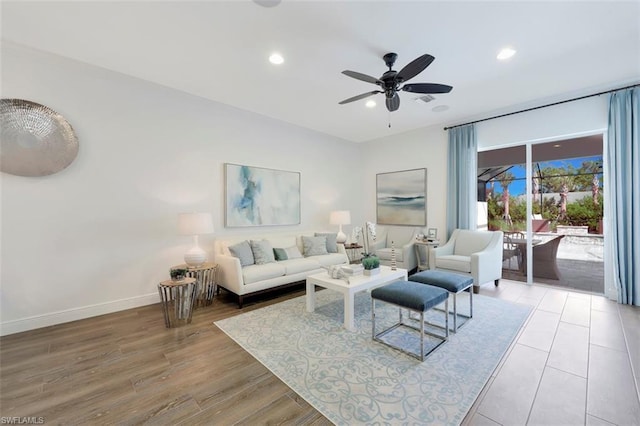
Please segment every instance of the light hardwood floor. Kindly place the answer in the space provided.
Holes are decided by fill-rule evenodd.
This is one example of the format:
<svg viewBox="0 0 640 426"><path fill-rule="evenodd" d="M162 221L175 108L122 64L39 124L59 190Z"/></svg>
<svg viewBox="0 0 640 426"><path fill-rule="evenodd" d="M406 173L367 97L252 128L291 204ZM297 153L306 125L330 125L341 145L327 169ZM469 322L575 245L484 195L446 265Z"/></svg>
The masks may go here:
<svg viewBox="0 0 640 426"><path fill-rule="evenodd" d="M214 321L305 294L303 288L264 300L250 301L239 311L234 299L224 292L208 307L195 310L192 325L166 330L159 304L3 337L0 341L0 416L43 417L50 424L205 424L228 425L282 424L323 425L330 422L276 378L215 326ZM530 287L504 280L499 287L483 286L481 294L533 305L536 309L465 419L464 424L558 424L563 418L578 419L575 424L595 424L599 419L622 425L625 417L615 418L617 409L607 409L609 400L621 396L605 392L611 388L626 392L622 408L633 416L638 389L629 387L629 353L640 354L640 308L619 307L601 297L538 286ZM567 403L568 410L557 409L558 402ZM532 371L531 375L519 376L518 371ZM554 391L563 398L554 398Z"/></svg>

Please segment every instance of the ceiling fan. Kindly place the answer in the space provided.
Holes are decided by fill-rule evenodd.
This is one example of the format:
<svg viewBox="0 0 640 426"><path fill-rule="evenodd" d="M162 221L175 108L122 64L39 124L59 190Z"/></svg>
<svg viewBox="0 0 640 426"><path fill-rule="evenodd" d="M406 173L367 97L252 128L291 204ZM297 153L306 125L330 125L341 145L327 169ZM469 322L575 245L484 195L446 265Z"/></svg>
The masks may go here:
<svg viewBox="0 0 640 426"><path fill-rule="evenodd" d="M448 93L452 90L452 86L442 84L428 83L423 83L403 84L417 75L430 65L434 61L434 57L428 54L423 55L415 59L398 72L391 70L397 58L397 53L388 53L383 56L385 63L389 68L380 78L375 78L358 72L346 70L341 73L353 78L378 85L381 89L365 93L343 100L338 104L344 104L356 101L380 93L384 93L386 100L386 107L390 112L395 111L399 108L400 102L399 91L425 94Z"/></svg>

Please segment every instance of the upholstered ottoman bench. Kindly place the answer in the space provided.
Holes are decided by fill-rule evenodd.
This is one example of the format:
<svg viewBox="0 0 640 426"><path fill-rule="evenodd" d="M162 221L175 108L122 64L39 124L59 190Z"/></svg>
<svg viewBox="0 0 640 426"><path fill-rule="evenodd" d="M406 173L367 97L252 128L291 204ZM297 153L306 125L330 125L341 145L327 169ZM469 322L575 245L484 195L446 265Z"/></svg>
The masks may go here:
<svg viewBox="0 0 640 426"><path fill-rule="evenodd" d="M396 281L390 284L371 290L372 306L372 336L373 340L381 343L408 354L422 361L432 352L448 340L449 331L448 322L448 292L441 288L408 281ZM414 353L402 347L391 344L382 340L384 335L401 326L408 327L420 331L420 355ZM376 321L375 306L376 300L391 304L399 307L399 321L376 335ZM424 315L428 310L445 301L445 308L444 313L445 317L444 336L429 332L425 330ZM419 328L403 321L402 308L419 315ZM442 340L425 354L424 338L426 334Z"/></svg>
<svg viewBox="0 0 640 426"><path fill-rule="evenodd" d="M441 288L453 295L453 333L457 332L458 324L458 317L469 319L473 317L473 292L471 288L473 284L473 277L436 270L427 270L415 274L409 277L409 281L421 283ZM457 295L469 288L469 297L470 307L468 316L457 313Z"/></svg>

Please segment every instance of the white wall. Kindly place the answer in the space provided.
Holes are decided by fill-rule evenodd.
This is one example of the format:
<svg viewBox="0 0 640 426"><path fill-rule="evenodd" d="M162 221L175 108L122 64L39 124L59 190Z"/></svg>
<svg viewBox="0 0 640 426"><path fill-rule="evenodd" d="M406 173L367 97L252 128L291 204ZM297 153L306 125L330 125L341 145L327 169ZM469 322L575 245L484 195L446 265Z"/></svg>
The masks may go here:
<svg viewBox="0 0 640 426"><path fill-rule="evenodd" d="M183 254L190 244L189 238L176 236L176 214L185 211L212 211L217 235L254 234L255 229L224 229L223 163L227 162L302 172L302 225L294 227L273 227L268 230L329 229L328 214L333 209L351 209L353 225L375 220L376 173L427 167L427 228L436 227L441 237L446 230L446 206L447 134L440 126L420 129L358 145L74 61L5 43L2 47L2 98L22 98L45 104L69 119L81 143L78 157L66 170L48 177L26 178L0 173L1 196L0 275L0 334L7 334L127 308L157 302L156 283L168 277L168 267L181 262ZM606 95L477 124L480 149L596 132L606 127ZM201 237L202 246L212 251L214 236Z"/></svg>
<svg viewBox="0 0 640 426"><path fill-rule="evenodd" d="M366 177L363 187L363 197L361 201L365 209L365 221L376 221L376 174L381 173L421 168L427 168L427 224L426 228L437 228L439 237L445 236L446 230L447 168L447 153L448 149L447 132L443 131L442 126L431 126L433 127L419 129L401 134L382 138L366 143L362 154L363 160L362 175Z"/></svg>
<svg viewBox="0 0 640 426"><path fill-rule="evenodd" d="M216 235L254 233L256 229L224 229L223 163L227 162L301 172L302 224L296 227L269 227L269 231L333 228L327 223L331 209L351 209L355 217L361 216L360 187L361 171L352 167L359 157L361 146L95 67L10 44L2 44L2 98L22 98L43 104L62 114L73 126L80 142L79 156L66 170L47 177L27 178L0 173L2 210L1 247L1 334L7 334L159 301L156 284L168 277L168 267L183 262L183 255L192 240L176 235L177 213L185 211L207 211L213 213ZM201 245L212 252L214 236L201 236Z"/></svg>
<svg viewBox="0 0 640 426"><path fill-rule="evenodd" d="M604 132L607 128L608 110L608 96L602 95L563 104L478 123L477 128L478 144L479 150L483 150L513 145L520 145L530 142L539 142Z"/></svg>

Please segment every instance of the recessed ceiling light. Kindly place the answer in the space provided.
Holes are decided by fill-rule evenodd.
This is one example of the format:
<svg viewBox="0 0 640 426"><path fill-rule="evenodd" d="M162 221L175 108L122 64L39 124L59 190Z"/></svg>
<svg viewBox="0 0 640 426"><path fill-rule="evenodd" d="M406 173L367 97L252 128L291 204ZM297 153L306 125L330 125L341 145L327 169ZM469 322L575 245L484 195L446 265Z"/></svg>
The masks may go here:
<svg viewBox="0 0 640 426"><path fill-rule="evenodd" d="M552 146L555 148L558 148L562 146L560 144L556 144Z"/></svg>
<svg viewBox="0 0 640 426"><path fill-rule="evenodd" d="M497 58L499 60L506 60L510 58L515 55L516 52L517 51L509 47L505 48L504 48L498 53Z"/></svg>
<svg viewBox="0 0 640 426"><path fill-rule="evenodd" d="M279 65L283 63L284 62L284 58L278 53L273 53L269 58L269 60L272 64Z"/></svg>
<svg viewBox="0 0 640 426"><path fill-rule="evenodd" d="M447 105L439 105L432 108L433 113L434 112L443 112L449 109L449 106Z"/></svg>
<svg viewBox="0 0 640 426"><path fill-rule="evenodd" d="M365 105L366 107L371 108L375 107L377 105L375 101L373 100L368 100Z"/></svg>

